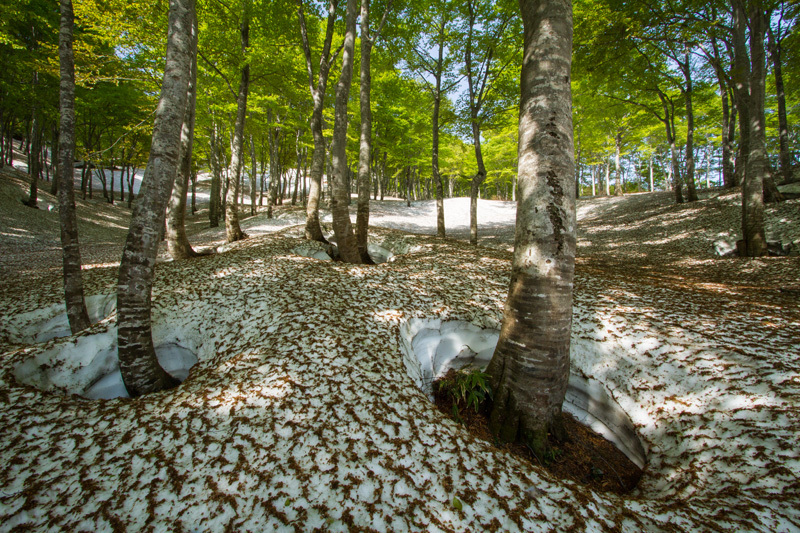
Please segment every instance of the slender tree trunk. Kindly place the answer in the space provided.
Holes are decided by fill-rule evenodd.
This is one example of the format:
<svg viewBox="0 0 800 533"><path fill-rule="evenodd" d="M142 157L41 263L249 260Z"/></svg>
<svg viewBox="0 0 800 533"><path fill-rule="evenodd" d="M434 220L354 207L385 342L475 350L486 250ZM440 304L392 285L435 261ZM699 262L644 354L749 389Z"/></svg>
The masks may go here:
<svg viewBox="0 0 800 533"><path fill-rule="evenodd" d="M622 196L624 192L622 184L620 157L621 146L622 136L622 132L619 130L615 138L615 187L614 196Z"/></svg>
<svg viewBox="0 0 800 533"><path fill-rule="evenodd" d="M242 70L237 99L237 112L232 141L229 175L230 182L226 197L225 207L226 239L228 243L240 240L248 236L240 229L238 210L238 199L243 163L243 152L245 117L246 117L250 69L249 63L245 63ZM249 41L250 12L251 6L249 1L245 4L241 34L242 59L246 58Z"/></svg>
<svg viewBox="0 0 800 533"><path fill-rule="evenodd" d="M257 171L257 159L254 138L252 133L249 138L251 166L250 179L249 178L250 186L250 213L253 217L256 213L256 205L258 188L257 183L258 176Z"/></svg>
<svg viewBox="0 0 800 533"><path fill-rule="evenodd" d="M610 196L610 163L606 157L605 168L605 194L606 196Z"/></svg>
<svg viewBox="0 0 800 533"><path fill-rule="evenodd" d="M682 182L680 173L678 153L675 136L674 115L674 108L670 109L672 101L667 99L663 92L659 94L661 100L664 113L664 117L662 121L665 127L667 140L670 146L670 151L672 175L672 184L675 197L676 203L680 204L684 201L682 193Z"/></svg>
<svg viewBox="0 0 800 533"><path fill-rule="evenodd" d="M270 126L268 133L270 179L269 178L267 209L267 218L271 219L273 215L273 207L278 204L278 189L280 185L280 173L281 175L279 148L281 130L280 127ZM272 111L269 109L267 115L268 119L268 123L272 124Z"/></svg>
<svg viewBox="0 0 800 533"><path fill-rule="evenodd" d="M782 54L782 39L776 39L771 27L768 25L767 30L770 55L773 65L773 72L775 80L776 93L778 106L780 162L780 170L783 183L787 183L791 182L793 178L792 171L793 165L792 156L789 145L789 125L788 125L786 104L781 54Z"/></svg>
<svg viewBox="0 0 800 533"><path fill-rule="evenodd" d="M373 43L373 36L371 35L369 19L370 0L361 0L361 55L360 78L360 106L361 124L358 169L358 195L356 237L358 251L362 263L369 264L373 262L368 253L369 204L371 188L371 158L372 142L371 133L372 127L371 104L370 100L371 92L371 54Z"/></svg>
<svg viewBox="0 0 800 533"><path fill-rule="evenodd" d="M322 113L332 57L330 52L333 35L336 7L339 0L330 0L328 4L328 13L325 38L319 64L319 70L316 83L314 77L310 45L307 32L303 8L303 0L298 0L298 12L309 83L313 104L313 109L310 124L314 145L310 176L310 188L307 202L305 235L307 239L323 242L327 242L322 233L319 220L319 208L322 191L322 178L326 157L326 149L323 131L323 117Z"/></svg>
<svg viewBox="0 0 800 533"><path fill-rule="evenodd" d="M300 142L301 130L297 128L296 133L295 147L296 163L296 171L294 183L294 188L292 195L291 202L292 206L296 205L298 195L300 179L301 179L301 170L302 160L301 158L302 152L300 148Z"/></svg>
<svg viewBox="0 0 800 533"><path fill-rule="evenodd" d="M387 153L388 152L384 151L381 166L381 178L379 182L380 201L384 201L385 195L385 190L387 185L386 178L386 169Z"/></svg>
<svg viewBox="0 0 800 533"><path fill-rule="evenodd" d="M340 256L347 263L360 264L362 261L350 219L348 206L350 201L348 189L348 171L346 155L347 133L347 107L352 76L355 47L356 25L358 0L347 0L346 29L343 49L342 64L342 72L336 88L334 130L331 149L332 182L332 201L331 208L334 231Z"/></svg>
<svg viewBox="0 0 800 533"><path fill-rule="evenodd" d="M691 74L691 67L688 50L685 56L685 63L684 74L686 82L686 89L684 92L684 96L686 108L687 130L686 153L686 174L687 198L690 203L698 200L695 181L695 165L694 142L694 122L693 103L692 99L693 89Z"/></svg>
<svg viewBox="0 0 800 533"><path fill-rule="evenodd" d="M571 0L520 0L524 32L519 131L519 193L512 274L499 341L493 357L487 369L494 393L489 429L502 441L523 441L541 458L548 447L548 432L560 440L566 437L560 413L569 377L569 355L572 311L572 291L576 242L575 225L574 171L570 79L572 31Z"/></svg>
<svg viewBox="0 0 800 533"><path fill-rule="evenodd" d="M473 30L475 22L472 0L468 0L468 7L470 13L469 32L466 44L465 60L469 93L471 126L477 165L477 173L473 176L470 192L470 244L477 245L478 239L477 205L480 187L486 178L486 171L481 151L479 114L482 103L481 96L477 94L476 80L473 72L472 63ZM487 64L484 76L488 77L489 69ZM487 56L487 63L491 61L491 52ZM481 81L485 85L486 77Z"/></svg>
<svg viewBox="0 0 800 533"><path fill-rule="evenodd" d="M166 207L177 171L180 148L180 137L185 111L191 65L192 24L194 8L194 0L170 0L167 53L161 95L157 109L149 159L137 201L132 214L131 225L120 264L117 294L118 330L118 349L120 368L125 386L132 397L176 386L178 381L163 370L156 357L151 331L151 295L160 230L164 225Z"/></svg>
<svg viewBox="0 0 800 533"><path fill-rule="evenodd" d="M38 106L34 104L30 126L30 138L31 146L28 153L29 171L30 181L29 197L24 203L29 207L38 208L38 183L40 171L41 171L39 158L41 149L41 129ZM34 91L37 84L38 73L34 73L33 80Z"/></svg>
<svg viewBox="0 0 800 533"><path fill-rule="evenodd" d="M168 206L166 233L169 253L174 260L184 259L197 256L188 239L185 226L186 206L189 182L192 172L193 143L196 108L196 83L198 28L196 13L192 14L192 37L190 53L191 69L187 91L187 99L181 132L180 159L174 186Z"/></svg>
<svg viewBox="0 0 800 533"><path fill-rule="evenodd" d="M439 123L442 92L441 87L441 80L443 72L444 32L446 22L442 18L437 51L437 56L435 82L434 102L432 128L432 176L434 181L436 194L437 222L437 235L442 238L446 237L445 218L444 211L442 178L440 174L439 163Z"/></svg>
<svg viewBox="0 0 800 533"><path fill-rule="evenodd" d="M210 132L209 144L210 146L209 161L212 171L212 176L210 188L209 213L209 227L219 227L221 185L222 181L221 170L221 164L219 156L217 129L216 123L213 123Z"/></svg>
<svg viewBox="0 0 800 533"><path fill-rule="evenodd" d="M729 102L729 94L728 90L721 87L722 95L723 126L722 139L722 163L723 181L725 188L734 188L737 184L734 166L735 160L735 150L734 146L736 119L735 108L731 109Z"/></svg>
<svg viewBox="0 0 800 533"><path fill-rule="evenodd" d="M654 192L654 186L653 165L653 159L652 154L649 158L649 176L650 192Z"/></svg>
<svg viewBox="0 0 800 533"><path fill-rule="evenodd" d="M58 190L59 214L63 255L64 289L67 315L71 331L74 334L90 326L90 321L85 303L81 268L82 264L78 236L78 230L74 194L74 166L75 126L75 93L73 39L74 18L72 0L60 0L60 25L59 38L60 84L59 102L60 106L59 146L58 155L59 163L56 181L61 181Z"/></svg>

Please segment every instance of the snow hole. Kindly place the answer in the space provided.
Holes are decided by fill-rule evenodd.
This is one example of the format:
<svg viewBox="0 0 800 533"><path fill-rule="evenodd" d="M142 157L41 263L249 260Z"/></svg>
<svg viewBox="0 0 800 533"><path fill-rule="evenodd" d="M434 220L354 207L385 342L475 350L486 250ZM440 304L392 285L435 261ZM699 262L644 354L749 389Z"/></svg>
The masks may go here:
<svg viewBox="0 0 800 533"><path fill-rule="evenodd" d="M14 343L25 344L43 343L56 338L70 336L71 332L64 303L54 305L31 312L17 315L7 325L9 340ZM116 294L91 295L85 299L90 320L93 324L102 320L116 311Z"/></svg>
<svg viewBox="0 0 800 533"><path fill-rule="evenodd" d="M20 363L15 369L15 378L20 382L47 391L55 390L78 395L91 399L129 398L119 367L117 351L117 329L113 325L107 331L90 335L80 335L73 341L63 342ZM171 375L181 381L185 380L190 370L198 361L196 350L186 345L191 342L181 342L173 336L160 336L154 328L154 339L156 355L161 366Z"/></svg>
<svg viewBox="0 0 800 533"><path fill-rule="evenodd" d="M411 319L401 326L401 343L407 372L421 390L432 399L432 383L452 369L459 369L469 366L484 370L490 361L499 338L499 330L479 327L466 321L444 321L437 319ZM580 422L610 441L634 463L642 469L646 463L646 454L633 424L627 414L608 393L601 382L578 375L573 371L570 377L563 408Z"/></svg>
<svg viewBox="0 0 800 533"><path fill-rule="evenodd" d="M380 264L394 261L397 256L417 251L421 248L409 244L403 237L387 237L381 240L368 243L367 250L370 257L375 264ZM332 260L338 256L338 251L335 236L332 235L327 237L329 244L321 243L314 241L303 241L293 248L292 253L305 257L311 257L325 261Z"/></svg>

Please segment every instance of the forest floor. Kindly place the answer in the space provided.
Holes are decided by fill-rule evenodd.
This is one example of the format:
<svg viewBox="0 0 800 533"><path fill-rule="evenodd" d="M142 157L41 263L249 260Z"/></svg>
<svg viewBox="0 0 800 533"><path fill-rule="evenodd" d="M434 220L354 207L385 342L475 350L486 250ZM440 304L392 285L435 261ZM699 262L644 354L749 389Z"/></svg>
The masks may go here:
<svg viewBox="0 0 800 533"><path fill-rule="evenodd" d="M162 254L152 298L155 343L181 345L199 359L180 388L138 399L89 400L80 395L110 362L94 355L114 348L114 312L79 335L37 343L24 333L43 328L62 300L58 219L54 198L41 191L39 211L21 205L28 192L24 174L0 169L0 460L0 530L389 531L800 531L800 257L737 258L716 256L713 242L737 236L740 223L740 192L702 191L699 203L675 205L668 192L580 199L571 372L597 380L631 418L648 459L639 487L624 496L595 492L492 447L440 413L410 377L403 333L414 320L459 320L484 328L498 328L508 283L514 218L512 202L479 202L480 246L467 245L468 199L446 201L448 239L435 238L435 204L389 200L372 204L371 241L395 251L394 261L374 266L353 266L298 256L303 208L285 205L268 221L262 212L241 222L250 238L225 246L223 228L208 229L203 209L186 221L192 243L219 253L186 261L170 261ZM106 204L97 193L94 200L77 201L87 295L112 295L130 212L123 206ZM800 199L766 208L769 238L800 247Z"/></svg>

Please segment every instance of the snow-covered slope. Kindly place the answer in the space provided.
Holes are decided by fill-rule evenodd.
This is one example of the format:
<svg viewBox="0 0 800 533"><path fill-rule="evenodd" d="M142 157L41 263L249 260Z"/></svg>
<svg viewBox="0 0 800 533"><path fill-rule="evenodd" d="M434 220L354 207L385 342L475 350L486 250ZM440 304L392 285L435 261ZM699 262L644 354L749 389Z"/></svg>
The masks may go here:
<svg viewBox="0 0 800 533"><path fill-rule="evenodd" d="M596 494L491 448L439 414L408 373L404 362L402 329L413 319L460 321L482 328L498 328L509 277L508 238L513 217L495 220L498 246L473 248L462 242L374 228L375 241L402 240L408 252L380 265L362 268L293 254L303 232L297 227L255 235L212 256L159 264L154 292L154 326L199 358L180 388L140 399L88 400L52 383L46 392L17 381L15 370L45 353L91 344L113 329L113 315L79 335L26 346L0 323L0 458L0 531L25 526L36 530L373 531L800 531L800 453L796 445L800 432L800 320L792 287L797 285L798 259L714 259L712 253L667 254L682 229L665 223L666 244L622 241L615 254L612 245L628 226L615 229L613 212L598 212L606 204L631 219L622 199L592 199L599 208L588 219L607 230L581 234L601 250L584 246L576 277L572 370L599 381L631 418L647 452L648 465L639 489L625 498ZM37 277L34 284L0 282L0 313L7 318L58 303L61 287L57 275ZM89 294L111 294L117 281L112 257L86 270ZM407 230L428 234L430 225L423 216L408 220ZM219 237L205 230L192 237L211 247ZM385 210L387 219L403 211L399 201ZM674 210L654 197L652 209ZM650 245L667 247L654 258ZM506 205L488 203L489 208L507 212Z"/></svg>

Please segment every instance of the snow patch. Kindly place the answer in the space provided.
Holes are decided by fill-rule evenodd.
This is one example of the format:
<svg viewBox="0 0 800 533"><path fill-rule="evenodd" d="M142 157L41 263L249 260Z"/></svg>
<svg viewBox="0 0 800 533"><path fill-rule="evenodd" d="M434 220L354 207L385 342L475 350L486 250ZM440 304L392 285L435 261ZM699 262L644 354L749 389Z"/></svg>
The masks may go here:
<svg viewBox="0 0 800 533"><path fill-rule="evenodd" d="M499 338L499 330L479 327L466 321L443 321L439 319L422 319L414 318L403 323L400 328L401 342L407 373L421 390L432 399L432 382L442 377L451 369L459 370L468 366L484 370L492 357ZM640 468L644 468L646 461L646 453L639 439L634 426L627 414L610 395L602 383L594 379L583 377L577 369L572 369L563 408L580 422L611 442Z"/></svg>
<svg viewBox="0 0 800 533"><path fill-rule="evenodd" d="M9 340L16 343L25 344L43 343L56 338L70 336L71 332L65 306L61 303L27 313L20 314L10 320L7 326L9 333ZM89 296L85 298L88 313L91 322L95 323L107 317L116 311L116 294L102 294Z"/></svg>
<svg viewBox="0 0 800 533"><path fill-rule="evenodd" d="M108 399L120 397L129 397L122 380L118 358L116 325L110 324L106 330L93 334L82 334L73 339L59 342L17 365L14 370L16 380L44 391L58 391L69 394L75 394L94 399ZM157 358L163 369L182 382L187 378L190 370L198 361L198 353L208 349L206 345L193 338L182 339L177 336L182 334L180 325L175 324L171 327L153 327L153 337Z"/></svg>

